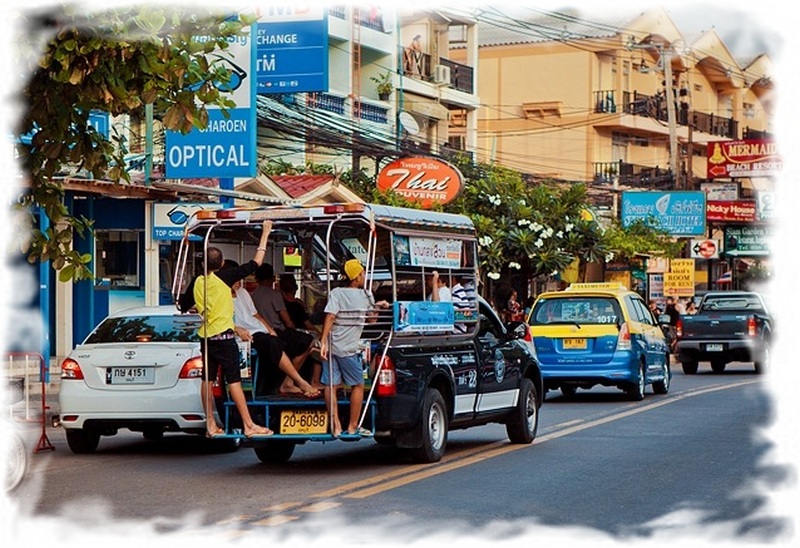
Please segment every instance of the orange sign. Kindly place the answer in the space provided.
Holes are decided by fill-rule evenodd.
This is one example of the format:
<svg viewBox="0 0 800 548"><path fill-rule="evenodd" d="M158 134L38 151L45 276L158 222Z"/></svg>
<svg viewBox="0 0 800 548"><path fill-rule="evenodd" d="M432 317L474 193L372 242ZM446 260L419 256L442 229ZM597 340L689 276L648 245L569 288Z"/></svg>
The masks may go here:
<svg viewBox="0 0 800 548"><path fill-rule="evenodd" d="M377 179L377 189L384 191L391 190L407 199L420 203L423 207L428 208L434 203L447 204L454 200L463 188L463 177L459 170L447 162L437 159L421 157L410 157L396 160L390 163L379 172Z"/></svg>

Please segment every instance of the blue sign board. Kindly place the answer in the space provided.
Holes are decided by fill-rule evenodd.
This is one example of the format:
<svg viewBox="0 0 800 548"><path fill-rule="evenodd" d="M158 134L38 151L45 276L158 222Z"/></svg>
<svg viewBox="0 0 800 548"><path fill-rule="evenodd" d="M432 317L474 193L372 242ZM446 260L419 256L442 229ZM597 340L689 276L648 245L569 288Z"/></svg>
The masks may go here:
<svg viewBox="0 0 800 548"><path fill-rule="evenodd" d="M153 203L153 219L152 236L154 240L180 240L183 238L186 224L190 217L198 211L203 210L221 209L223 205L218 203ZM188 238L191 240L201 240L202 238L198 235L193 234Z"/></svg>
<svg viewBox="0 0 800 548"><path fill-rule="evenodd" d="M236 104L235 108L227 109L227 116L218 108L208 107L209 117L207 127L201 130L194 129L186 134L174 131L166 131L166 178L221 178L254 177L257 172L256 138L257 130L255 99L255 42L248 33L230 44L224 57L220 56L218 62L227 63L232 74L230 82L218 84L217 88ZM205 37L198 37L199 42Z"/></svg>
<svg viewBox="0 0 800 548"><path fill-rule="evenodd" d="M426 332L435 331L450 331L454 330L455 314L453 302L411 301L399 301L394 303L394 331L422 331Z"/></svg>
<svg viewBox="0 0 800 548"><path fill-rule="evenodd" d="M705 192L686 191L664 192L643 192L629 191L622 194L621 220L624 227L630 226L635 220L641 220L674 236L704 235L706 230L706 197Z"/></svg>
<svg viewBox="0 0 800 548"><path fill-rule="evenodd" d="M93 111L89 113L88 125L94 128L99 133L103 135L106 140L110 139L110 113Z"/></svg>
<svg viewBox="0 0 800 548"><path fill-rule="evenodd" d="M312 20L265 22L258 23L256 40L257 44L256 63L258 94L265 94L328 91L328 24L326 12L322 11L320 19Z"/></svg>

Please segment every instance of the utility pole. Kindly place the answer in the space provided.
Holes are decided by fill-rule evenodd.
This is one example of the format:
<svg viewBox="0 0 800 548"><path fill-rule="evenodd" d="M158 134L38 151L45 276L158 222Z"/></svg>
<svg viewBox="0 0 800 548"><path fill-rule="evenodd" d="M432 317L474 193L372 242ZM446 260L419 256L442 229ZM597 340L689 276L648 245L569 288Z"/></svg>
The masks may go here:
<svg viewBox="0 0 800 548"><path fill-rule="evenodd" d="M669 132L669 146L670 166L677 189L681 187L681 178L678 169L678 153L675 102L671 61L672 52L671 48L667 49L663 45L659 47L660 58L665 78L665 96L667 104L667 113Z"/></svg>

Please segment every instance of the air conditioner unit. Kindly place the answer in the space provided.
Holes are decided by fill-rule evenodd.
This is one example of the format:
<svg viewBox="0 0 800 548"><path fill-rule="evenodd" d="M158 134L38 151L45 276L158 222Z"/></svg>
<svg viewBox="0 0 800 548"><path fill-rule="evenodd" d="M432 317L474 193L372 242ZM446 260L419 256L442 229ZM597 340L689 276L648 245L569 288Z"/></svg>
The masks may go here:
<svg viewBox="0 0 800 548"><path fill-rule="evenodd" d="M434 71L434 83L439 84L450 84L450 80L451 76L450 67L443 65L436 65Z"/></svg>

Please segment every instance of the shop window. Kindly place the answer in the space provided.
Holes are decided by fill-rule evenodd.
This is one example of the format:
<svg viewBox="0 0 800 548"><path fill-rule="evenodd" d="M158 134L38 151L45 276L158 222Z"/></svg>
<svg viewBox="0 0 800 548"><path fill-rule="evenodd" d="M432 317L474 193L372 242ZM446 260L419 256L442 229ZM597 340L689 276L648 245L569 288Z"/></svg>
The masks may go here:
<svg viewBox="0 0 800 548"><path fill-rule="evenodd" d="M96 230L95 259L95 276L98 282L106 282L113 288L139 288L139 232L130 230Z"/></svg>

